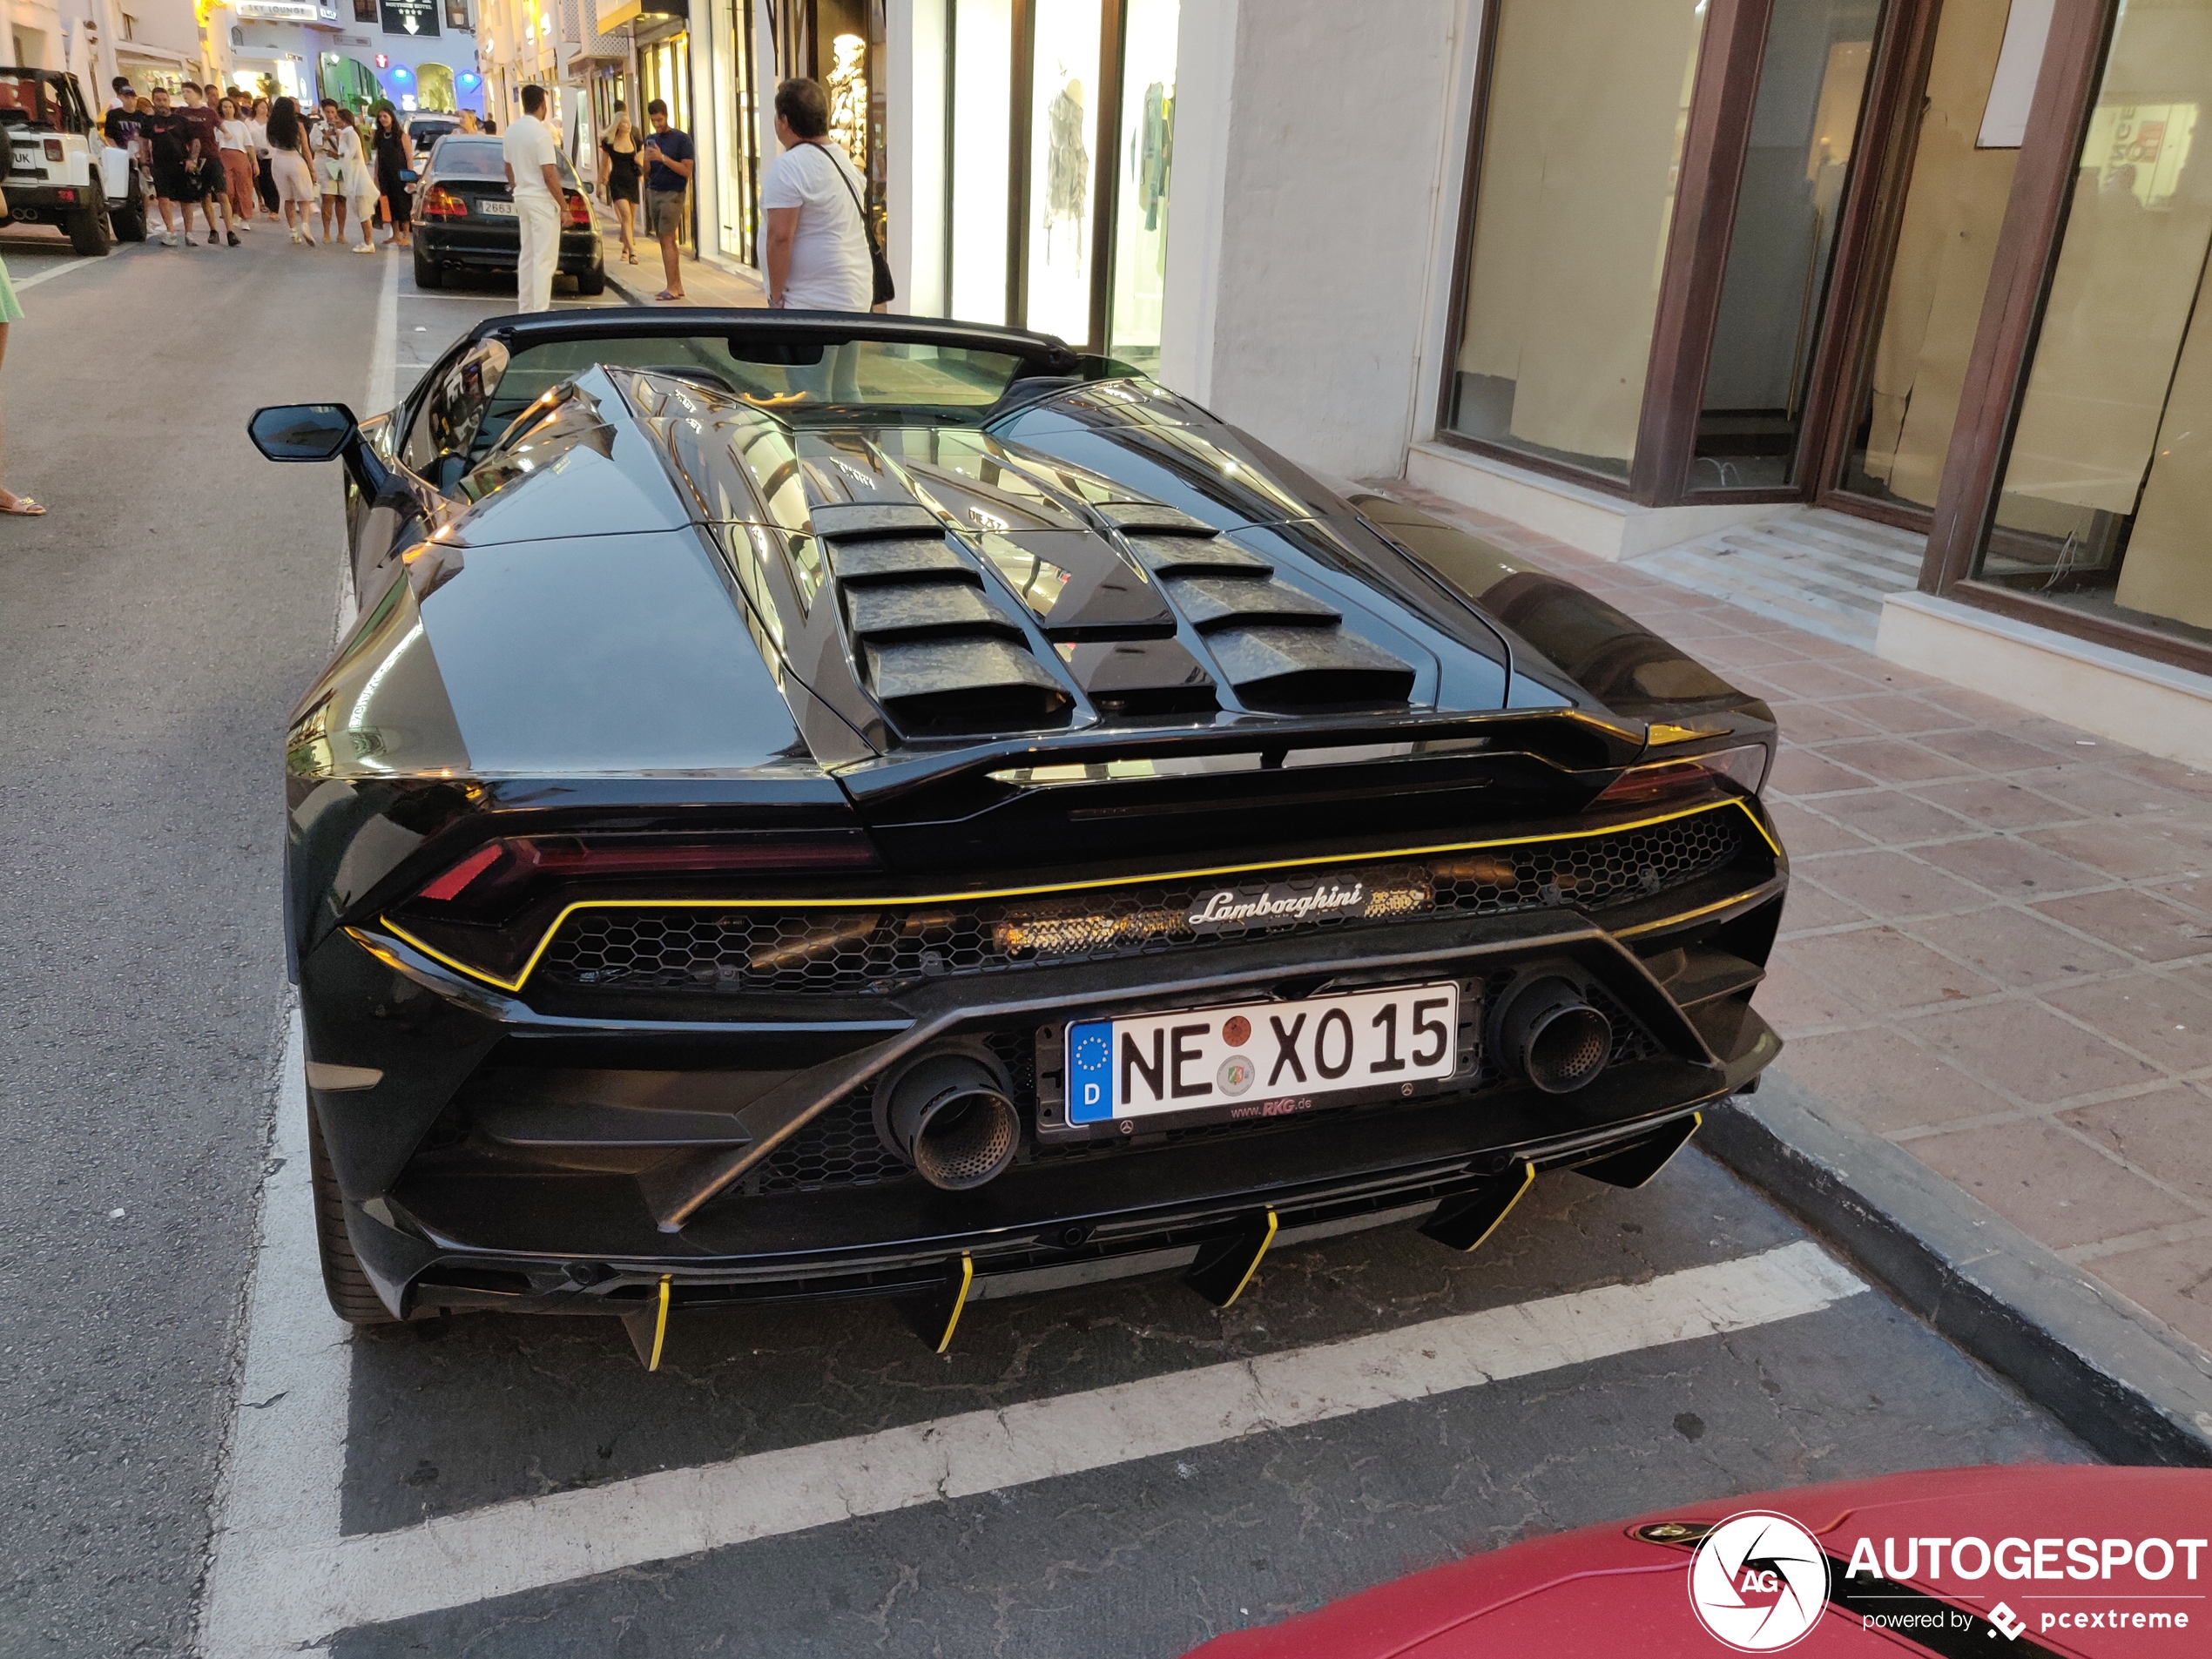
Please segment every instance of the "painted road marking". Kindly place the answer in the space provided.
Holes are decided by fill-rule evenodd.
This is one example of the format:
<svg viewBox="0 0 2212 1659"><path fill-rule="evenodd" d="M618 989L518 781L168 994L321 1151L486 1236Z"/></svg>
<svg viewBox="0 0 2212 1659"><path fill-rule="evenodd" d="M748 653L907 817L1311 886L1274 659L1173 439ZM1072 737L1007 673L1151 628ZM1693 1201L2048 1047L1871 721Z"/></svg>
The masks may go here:
<svg viewBox="0 0 2212 1659"><path fill-rule="evenodd" d="M266 1186L267 1217L253 1275L245 1386L205 1605L202 1650L212 1659L293 1654L354 1626L389 1622L844 1521L1111 1467L1814 1313L1868 1288L1810 1240L1631 1285L1618 1285L863 1435L495 1505L388 1532L341 1537L337 1527L350 1350L320 1297L305 1164L303 1095L296 1019L280 1104L280 1167Z"/></svg>

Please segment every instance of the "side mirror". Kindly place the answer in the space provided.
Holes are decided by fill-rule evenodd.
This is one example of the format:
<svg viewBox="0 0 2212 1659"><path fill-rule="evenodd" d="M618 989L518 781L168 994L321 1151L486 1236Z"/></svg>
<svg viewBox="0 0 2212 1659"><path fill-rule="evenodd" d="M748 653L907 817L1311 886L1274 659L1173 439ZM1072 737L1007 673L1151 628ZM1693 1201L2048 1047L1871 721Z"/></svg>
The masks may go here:
<svg viewBox="0 0 2212 1659"><path fill-rule="evenodd" d="M341 403L266 407L252 416L247 428L252 441L265 457L276 462L324 462L341 458L355 484L371 502L400 501L407 493L364 437L351 410Z"/></svg>
<svg viewBox="0 0 2212 1659"><path fill-rule="evenodd" d="M327 462L341 455L358 434L357 423L351 411L341 404L273 406L258 410L249 421L249 436L265 458L277 462Z"/></svg>

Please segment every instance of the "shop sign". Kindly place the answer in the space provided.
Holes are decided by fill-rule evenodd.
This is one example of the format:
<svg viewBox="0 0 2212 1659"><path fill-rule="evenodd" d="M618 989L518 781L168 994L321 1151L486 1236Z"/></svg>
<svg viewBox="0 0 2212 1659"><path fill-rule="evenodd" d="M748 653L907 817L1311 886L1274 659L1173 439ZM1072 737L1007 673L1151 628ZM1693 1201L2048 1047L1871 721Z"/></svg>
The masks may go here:
<svg viewBox="0 0 2212 1659"><path fill-rule="evenodd" d="M380 0L381 26L384 33L433 37L439 36L440 29L437 0Z"/></svg>
<svg viewBox="0 0 2212 1659"><path fill-rule="evenodd" d="M236 9L237 16L244 21L292 22L315 22L321 14L317 0L239 0Z"/></svg>

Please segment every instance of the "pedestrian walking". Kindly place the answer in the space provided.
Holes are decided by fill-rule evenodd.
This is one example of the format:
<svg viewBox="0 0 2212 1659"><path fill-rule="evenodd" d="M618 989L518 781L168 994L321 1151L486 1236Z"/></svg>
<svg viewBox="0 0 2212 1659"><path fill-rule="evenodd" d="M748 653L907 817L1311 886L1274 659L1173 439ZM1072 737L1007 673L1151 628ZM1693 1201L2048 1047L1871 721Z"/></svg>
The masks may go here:
<svg viewBox="0 0 2212 1659"><path fill-rule="evenodd" d="M181 111L172 107L168 89L157 86L151 91L151 111L139 117L140 131L147 145L154 183L155 206L164 228L163 244L172 248L179 246L178 219L182 216L185 246L192 245L192 206L197 199L195 138Z"/></svg>
<svg viewBox="0 0 2212 1659"><path fill-rule="evenodd" d="M236 229L250 232L255 199L256 152L253 128L233 98L225 97L216 105L219 119L218 157L225 173L228 204Z"/></svg>
<svg viewBox="0 0 2212 1659"><path fill-rule="evenodd" d="M664 287L655 298L667 303L685 299L679 262L678 239L684 225L687 187L695 167L694 149L691 137L671 125L665 102L656 98L646 107L652 132L640 152L644 164L646 229L659 240L664 272Z"/></svg>
<svg viewBox="0 0 2212 1659"><path fill-rule="evenodd" d="M293 98L281 96L272 105L267 127L272 173L292 243L314 246L313 225L317 197L313 160L305 125Z"/></svg>
<svg viewBox="0 0 2212 1659"><path fill-rule="evenodd" d="M517 265L517 310L525 313L550 310L551 282L557 265L562 195L556 141L541 117L547 103L543 87L532 84L522 88L523 114L501 138L505 170L516 213L520 241Z"/></svg>
<svg viewBox="0 0 2212 1659"><path fill-rule="evenodd" d="M22 319L24 315L3 260L0 260L0 361L3 361L8 335L12 323ZM0 515L28 516L44 516L48 509L30 497L0 488Z"/></svg>
<svg viewBox="0 0 2212 1659"><path fill-rule="evenodd" d="M371 138L374 176L378 190L385 200L391 234L388 246L405 248L411 246L411 189L406 175L415 168L411 143L389 105L378 110Z"/></svg>
<svg viewBox="0 0 2212 1659"><path fill-rule="evenodd" d="M457 131L462 135L473 135L483 132L475 111L463 108L457 112Z"/></svg>
<svg viewBox="0 0 2212 1659"><path fill-rule="evenodd" d="M601 139L602 161L599 181L604 192L615 207L618 221L622 253L627 264L638 263L633 238L643 176L638 137L623 104L616 104L611 130Z"/></svg>
<svg viewBox="0 0 2212 1659"><path fill-rule="evenodd" d="M873 269L862 204L867 185L840 146L821 143L829 124L829 103L822 87L813 80L792 78L779 84L774 99L776 136L785 149L769 166L759 197L768 224L765 256L770 307L792 309L867 312L873 303Z"/></svg>
<svg viewBox="0 0 2212 1659"><path fill-rule="evenodd" d="M348 110L341 110L340 120L354 131L357 153L348 168L349 193L357 222L360 239L352 250L361 254L375 253L373 227L379 191L369 158L368 124Z"/></svg>
<svg viewBox="0 0 2212 1659"><path fill-rule="evenodd" d="M273 166L273 152L268 142L266 130L272 109L271 101L265 97L254 100L249 114L249 123L253 135L256 192L266 214L273 219L280 215L280 199L274 180Z"/></svg>
<svg viewBox="0 0 2212 1659"><path fill-rule="evenodd" d="M320 198L322 241L327 244L344 239L348 205L354 192L353 172L361 160L358 134L354 132L347 113L333 99L325 99L320 107L322 118L315 130L313 140L316 181Z"/></svg>
<svg viewBox="0 0 2212 1659"><path fill-rule="evenodd" d="M200 88L192 82L184 82L180 88L185 107L179 111L194 136L192 171L199 191L198 200L207 218L209 246L213 246L226 235L230 246L239 245L229 209L229 183L219 158L220 121L215 106L206 99ZM217 223L219 212L222 221L219 236Z"/></svg>

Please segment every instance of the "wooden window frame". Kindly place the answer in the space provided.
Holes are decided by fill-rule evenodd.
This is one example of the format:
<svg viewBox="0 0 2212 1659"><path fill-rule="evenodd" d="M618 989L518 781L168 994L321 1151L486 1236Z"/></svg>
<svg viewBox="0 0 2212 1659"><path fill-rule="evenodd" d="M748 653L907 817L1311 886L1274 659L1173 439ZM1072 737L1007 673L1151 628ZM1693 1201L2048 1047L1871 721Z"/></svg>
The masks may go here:
<svg viewBox="0 0 2212 1659"><path fill-rule="evenodd" d="M2007 207L1946 461L1919 586L1925 592L2195 671L2212 673L2212 647L1975 578L1970 574L1974 555L1991 529L2018 413L2033 368L2033 354L2064 242L2080 153L2119 10L2117 0L2058 0Z"/></svg>

